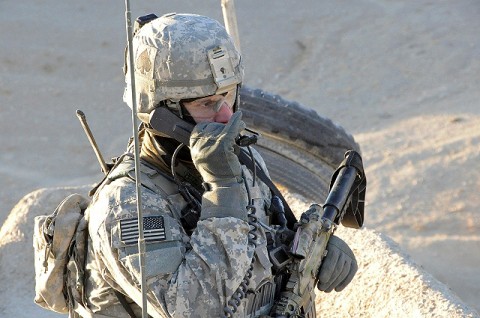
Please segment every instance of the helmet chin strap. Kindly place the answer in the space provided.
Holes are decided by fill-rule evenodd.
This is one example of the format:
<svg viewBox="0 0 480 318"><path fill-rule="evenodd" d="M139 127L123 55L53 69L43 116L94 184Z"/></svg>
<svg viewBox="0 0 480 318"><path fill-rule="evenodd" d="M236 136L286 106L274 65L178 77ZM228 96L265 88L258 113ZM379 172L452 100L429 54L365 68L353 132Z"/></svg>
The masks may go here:
<svg viewBox="0 0 480 318"><path fill-rule="evenodd" d="M236 94L235 101L233 107L233 112L235 112L239 110L240 106L240 90L242 85L240 82L237 86L236 90Z"/></svg>
<svg viewBox="0 0 480 318"><path fill-rule="evenodd" d="M169 100L165 100L164 103L165 107L166 107L173 112L179 117L183 119L184 119L184 114L183 116L184 111L181 106L181 102L180 100L176 100L168 99Z"/></svg>

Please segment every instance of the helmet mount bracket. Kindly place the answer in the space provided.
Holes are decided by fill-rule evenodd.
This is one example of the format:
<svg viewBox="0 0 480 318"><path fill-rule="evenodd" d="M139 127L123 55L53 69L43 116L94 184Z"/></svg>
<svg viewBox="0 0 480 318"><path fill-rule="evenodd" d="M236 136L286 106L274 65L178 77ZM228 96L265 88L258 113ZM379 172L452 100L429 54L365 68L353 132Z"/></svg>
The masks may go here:
<svg viewBox="0 0 480 318"><path fill-rule="evenodd" d="M207 54L213 77L216 84L218 88L216 94L220 94L230 90L233 85L237 85L238 81L232 62L230 58L227 50L222 46L218 46L214 48L209 50L208 50Z"/></svg>

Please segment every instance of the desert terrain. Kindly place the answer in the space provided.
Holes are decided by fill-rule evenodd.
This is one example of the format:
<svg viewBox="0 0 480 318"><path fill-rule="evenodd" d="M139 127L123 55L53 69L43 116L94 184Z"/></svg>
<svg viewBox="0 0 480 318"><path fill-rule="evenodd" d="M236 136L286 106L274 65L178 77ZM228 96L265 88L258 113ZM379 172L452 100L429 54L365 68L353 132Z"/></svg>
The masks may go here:
<svg viewBox="0 0 480 318"><path fill-rule="evenodd" d="M412 261L444 285L463 302L478 311L480 290L480 217L478 210L480 203L480 88L480 4L476 1L391 1L387 0L333 1L263 1L244 0L236 2L241 46L246 70L245 85L275 93L311 108L345 128L361 146L368 181L365 228L391 238ZM122 70L125 44L124 2L99 1L63 2L48 0L0 1L0 161L0 265L11 264L22 251L9 248L16 237L15 216L10 213L25 207L14 206L27 194L37 189L89 185L101 180L102 173L75 114L76 109L83 110L105 158L121 155L132 130L130 110L122 101L124 82ZM131 1L133 17L149 13L187 12L207 15L222 21L220 2L215 0L183 1ZM18 293L15 315L19 317L40 316L33 310L22 313L22 306L32 306L33 290L27 292L4 284L6 274L17 273L19 285L33 288L33 283L25 281L25 274L33 272L33 264L18 263L15 272L0 267L0 295ZM0 300L0 316L11 311L11 303ZM357 253L369 253L369 245L355 249Z"/></svg>

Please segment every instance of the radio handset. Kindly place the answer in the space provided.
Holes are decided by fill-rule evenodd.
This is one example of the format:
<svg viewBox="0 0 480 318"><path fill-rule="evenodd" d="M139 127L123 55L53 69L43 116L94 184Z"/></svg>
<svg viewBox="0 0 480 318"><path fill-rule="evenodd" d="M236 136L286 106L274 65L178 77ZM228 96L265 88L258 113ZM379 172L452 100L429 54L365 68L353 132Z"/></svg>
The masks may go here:
<svg viewBox="0 0 480 318"><path fill-rule="evenodd" d="M152 111L149 117L149 123L153 129L182 143L188 146L190 141L190 136L195 125L191 123L187 122L176 115L168 109L164 107L158 107ZM236 140L236 144L240 147L245 147L256 143L258 138L258 133L247 128L245 130L253 134L249 136L245 135L240 135ZM235 149L235 151L238 155L239 149Z"/></svg>
<svg viewBox="0 0 480 318"><path fill-rule="evenodd" d="M154 109L151 113L149 117L149 122L152 128L157 131L178 141L188 146L190 138L191 133L195 125L187 122L176 115L168 109L164 107L159 107Z"/></svg>

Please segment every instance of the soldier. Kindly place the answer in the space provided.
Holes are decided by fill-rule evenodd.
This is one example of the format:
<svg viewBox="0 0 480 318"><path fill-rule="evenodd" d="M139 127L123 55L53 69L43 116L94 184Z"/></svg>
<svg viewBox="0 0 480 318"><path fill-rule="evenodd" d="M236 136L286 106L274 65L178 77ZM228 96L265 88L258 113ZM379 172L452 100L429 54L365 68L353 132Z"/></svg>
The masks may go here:
<svg viewBox="0 0 480 318"><path fill-rule="evenodd" d="M135 68L126 70L126 87L124 99L131 108L129 72L135 72L137 115L143 122L140 128L141 190L146 246L146 285L149 316L155 317L219 317L223 316L248 317L268 316L281 288L284 274L274 270L268 253L271 242L269 211L273 197L270 188L239 160L236 142L245 127L239 110L239 90L243 77L243 67L240 55L226 31L217 21L203 16L187 14L169 14L147 22L136 32L133 42ZM89 224L89 232L85 284L85 307L96 317L140 317L141 304L139 256L137 248L138 237L134 161L130 145L129 152L121 156L95 193L86 214ZM349 247L340 238L332 237L320 271L318 288L323 291L342 290L352 279L357 269L355 257ZM175 132L167 133L153 129L148 115L158 107L172 111L180 120L195 126L186 146L179 142ZM258 167L268 175L266 166L258 153L249 149ZM305 308L305 316L315 317L313 301L311 308Z"/></svg>

